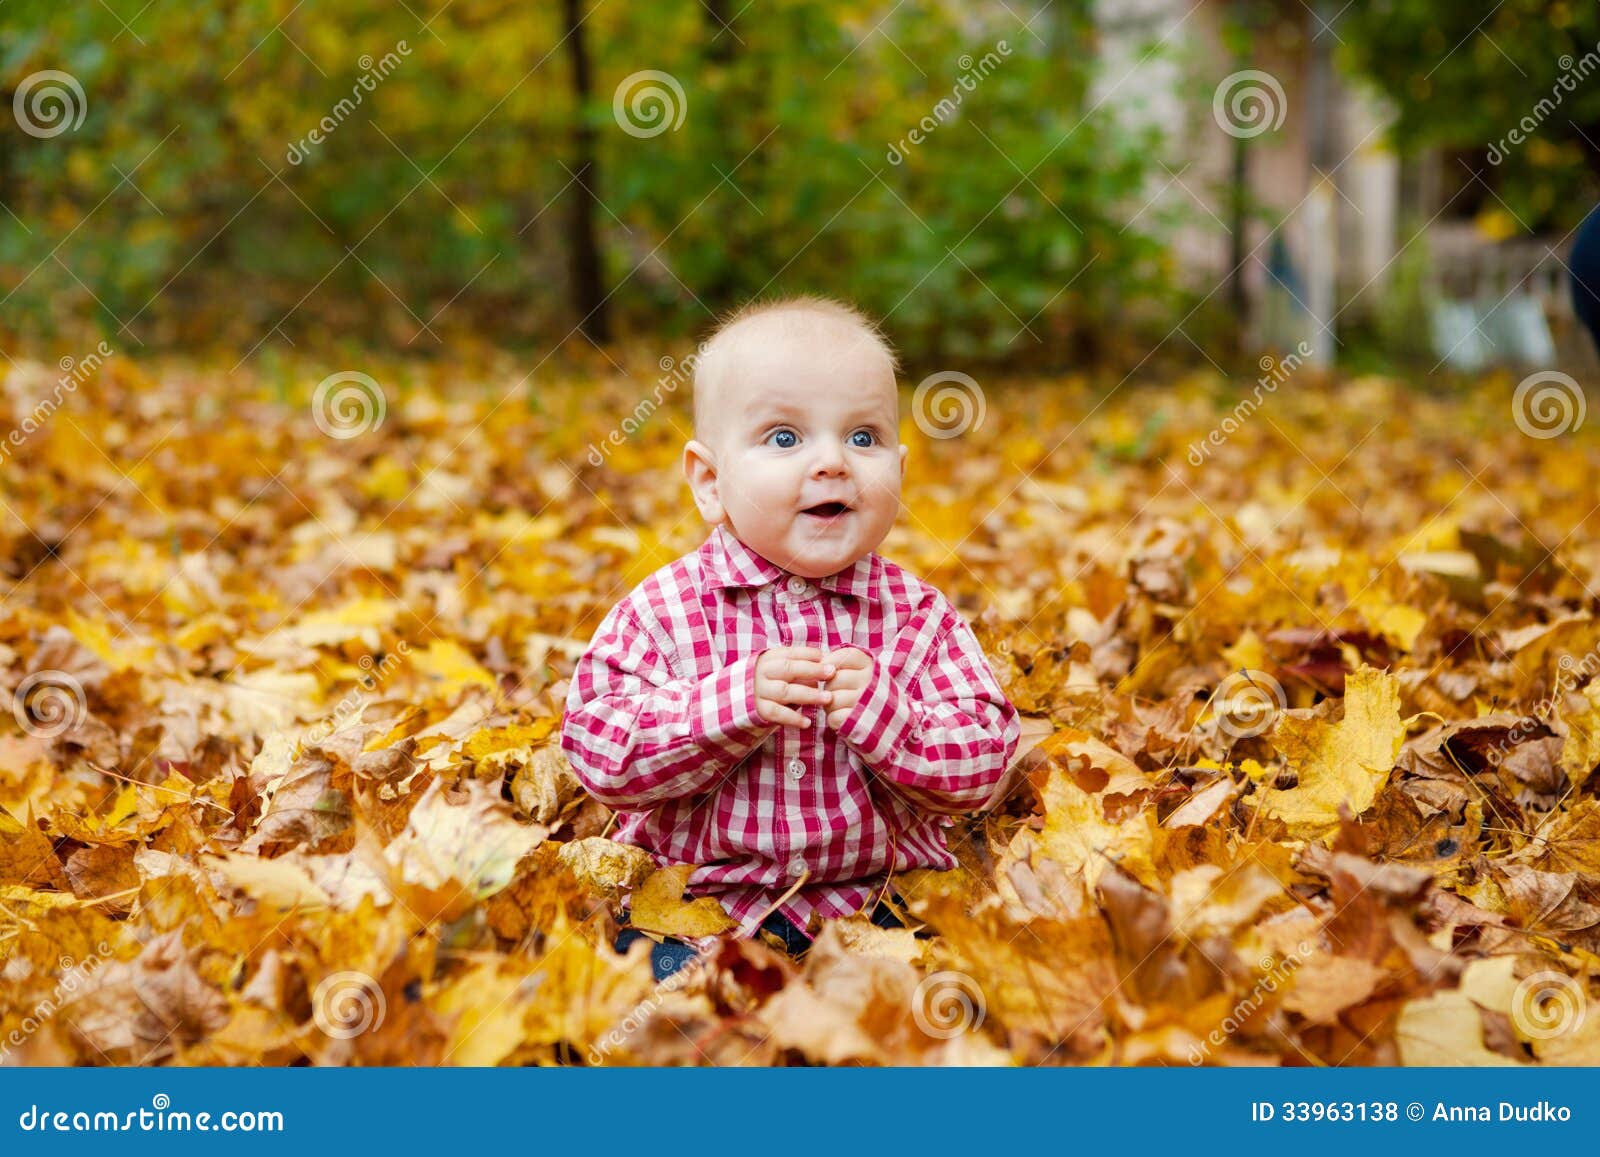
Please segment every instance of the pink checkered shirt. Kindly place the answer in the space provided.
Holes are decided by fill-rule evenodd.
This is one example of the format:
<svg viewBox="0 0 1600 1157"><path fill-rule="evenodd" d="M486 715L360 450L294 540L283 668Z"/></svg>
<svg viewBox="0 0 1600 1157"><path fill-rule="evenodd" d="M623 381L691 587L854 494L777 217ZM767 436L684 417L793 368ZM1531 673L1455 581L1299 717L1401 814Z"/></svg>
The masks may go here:
<svg viewBox="0 0 1600 1157"><path fill-rule="evenodd" d="M693 864L688 893L719 898L747 938L754 935L770 904L804 876L804 884L776 909L805 931L812 912L838 917L861 910L882 891L889 871L958 866L943 834L956 815L985 808L1018 745L1020 725L967 622L941 593L875 553L834 575L814 580L787 574L718 525L702 547L650 575L608 613L575 669L566 704L560 744L587 790L620 813L614 839L649 850L658 865ZM762 650L776 645L861 648L876 659L869 683L839 730L828 727L824 708L798 707L813 720L808 729L771 725L758 717L754 670Z"/></svg>

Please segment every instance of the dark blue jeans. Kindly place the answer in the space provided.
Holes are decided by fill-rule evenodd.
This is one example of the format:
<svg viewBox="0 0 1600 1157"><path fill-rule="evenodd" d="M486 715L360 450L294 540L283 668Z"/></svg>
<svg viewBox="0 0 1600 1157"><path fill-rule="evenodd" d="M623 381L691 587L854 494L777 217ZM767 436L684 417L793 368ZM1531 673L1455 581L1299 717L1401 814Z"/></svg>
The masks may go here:
<svg viewBox="0 0 1600 1157"><path fill-rule="evenodd" d="M651 959L653 977L657 982L664 981L697 956L694 946L676 937L668 936L652 946ZM780 939L789 955L798 959L811 947L812 940L789 919L774 911L762 922L761 929L771 933ZM629 913L625 910L620 917L621 928L612 946L619 953L625 953L633 942L647 934L629 925ZM887 904L880 900L870 917L872 923L883 928L899 928L905 926ZM897 893L892 896L895 904L904 907L902 898ZM930 934L918 933L922 938Z"/></svg>

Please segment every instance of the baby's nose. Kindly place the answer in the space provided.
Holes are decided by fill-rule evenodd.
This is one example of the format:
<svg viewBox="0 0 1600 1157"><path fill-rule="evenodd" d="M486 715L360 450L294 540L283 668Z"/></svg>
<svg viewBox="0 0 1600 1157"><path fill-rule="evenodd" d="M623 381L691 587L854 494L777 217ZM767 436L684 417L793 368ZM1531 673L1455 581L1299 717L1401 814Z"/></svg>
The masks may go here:
<svg viewBox="0 0 1600 1157"><path fill-rule="evenodd" d="M826 443L818 448L817 453L812 465L813 473L821 474L834 473L842 473L845 469L847 460L840 447L833 443Z"/></svg>

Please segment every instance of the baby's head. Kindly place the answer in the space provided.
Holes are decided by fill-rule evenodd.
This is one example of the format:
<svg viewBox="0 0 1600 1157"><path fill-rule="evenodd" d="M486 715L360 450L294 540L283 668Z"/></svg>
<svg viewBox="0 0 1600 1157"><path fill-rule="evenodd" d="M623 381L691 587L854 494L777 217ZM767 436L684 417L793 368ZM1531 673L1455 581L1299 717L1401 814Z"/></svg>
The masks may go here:
<svg viewBox="0 0 1600 1157"><path fill-rule="evenodd" d="M695 438L685 446L683 465L698 508L709 523L724 524L746 546L788 572L817 579L849 567L881 544L898 514L907 447L899 444L895 354L873 324L851 307L824 298L804 297L746 306L721 323L699 353L693 376Z"/></svg>

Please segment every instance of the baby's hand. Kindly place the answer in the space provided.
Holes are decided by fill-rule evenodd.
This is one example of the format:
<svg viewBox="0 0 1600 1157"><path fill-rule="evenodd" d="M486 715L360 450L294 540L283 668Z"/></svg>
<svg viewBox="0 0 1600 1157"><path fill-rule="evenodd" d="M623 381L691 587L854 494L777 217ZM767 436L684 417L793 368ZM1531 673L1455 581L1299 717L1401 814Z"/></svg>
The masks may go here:
<svg viewBox="0 0 1600 1157"><path fill-rule="evenodd" d="M837 668L837 672L828 681L826 687L831 696L827 718L828 725L836 730L841 727L869 682L874 662L873 657L863 650L852 646L832 651L822 657L822 662Z"/></svg>
<svg viewBox="0 0 1600 1157"><path fill-rule="evenodd" d="M766 649L757 662L755 676L758 713L765 722L805 728L810 726L811 720L790 705L801 704L830 705L830 692L817 687L818 683L835 676L836 667L823 659L820 649L808 646L780 647Z"/></svg>

